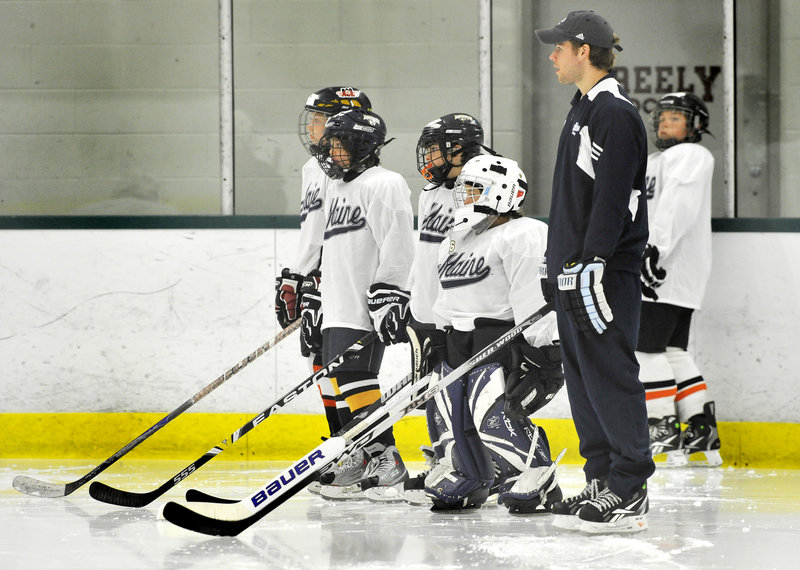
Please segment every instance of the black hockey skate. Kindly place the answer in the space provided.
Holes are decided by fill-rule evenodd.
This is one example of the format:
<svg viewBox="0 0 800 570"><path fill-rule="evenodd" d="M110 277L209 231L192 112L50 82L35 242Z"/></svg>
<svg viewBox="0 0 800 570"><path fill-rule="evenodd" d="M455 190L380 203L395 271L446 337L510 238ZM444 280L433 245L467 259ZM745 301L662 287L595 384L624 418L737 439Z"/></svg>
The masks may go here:
<svg viewBox="0 0 800 570"><path fill-rule="evenodd" d="M716 424L714 401L705 403L702 414L697 414L689 418L687 428L683 434L682 441L683 450L690 466L704 466L713 467L720 466L723 462L719 452L721 445Z"/></svg>
<svg viewBox="0 0 800 570"><path fill-rule="evenodd" d="M584 532L595 534L604 533L630 533L646 530L648 526L646 515L649 509L646 483L630 497L623 499L607 488L601 491L599 495L581 507L578 516L581 522L579 529Z"/></svg>
<svg viewBox="0 0 800 570"><path fill-rule="evenodd" d="M662 418L648 418L650 439L650 448L653 459L657 466L672 467L685 466L688 462L681 446L681 434L680 423L675 415L670 415Z"/></svg>

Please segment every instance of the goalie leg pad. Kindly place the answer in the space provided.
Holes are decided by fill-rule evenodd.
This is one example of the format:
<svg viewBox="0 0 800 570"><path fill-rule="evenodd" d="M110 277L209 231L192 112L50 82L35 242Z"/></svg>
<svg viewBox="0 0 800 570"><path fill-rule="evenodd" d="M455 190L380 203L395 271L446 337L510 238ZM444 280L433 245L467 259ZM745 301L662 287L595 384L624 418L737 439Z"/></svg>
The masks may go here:
<svg viewBox="0 0 800 570"><path fill-rule="evenodd" d="M480 441L466 401L466 382L464 378L454 381L447 389L445 398L438 399L434 414L434 426L436 422L436 413L440 415L441 425L449 425L452 437L452 442L443 441L440 434L436 439L439 444L438 450L442 455L440 463L449 467L446 471L443 467L432 472L426 479L426 493L433 501L435 510L448 510L478 507L485 502L494 478L494 470L490 456ZM441 363L439 371L443 376L453 370L445 363Z"/></svg>

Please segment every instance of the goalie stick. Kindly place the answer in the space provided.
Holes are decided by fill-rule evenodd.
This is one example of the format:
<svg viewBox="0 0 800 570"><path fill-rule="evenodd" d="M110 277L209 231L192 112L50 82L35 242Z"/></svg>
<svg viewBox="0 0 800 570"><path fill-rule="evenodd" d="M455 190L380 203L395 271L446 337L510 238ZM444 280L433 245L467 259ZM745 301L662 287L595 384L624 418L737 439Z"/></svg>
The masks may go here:
<svg viewBox="0 0 800 570"><path fill-rule="evenodd" d="M223 440L220 445L215 446L163 484L154 490L142 493L132 492L117 489L98 481L93 482L89 488L89 494L98 501L125 507L141 507L145 506L169 490L244 436L277 410L291 401L307 389L318 383L321 378L329 375L346 360L355 356L362 349L373 342L377 337L377 332L371 331L343 351L324 366L289 391L231 434L229 440Z"/></svg>
<svg viewBox="0 0 800 570"><path fill-rule="evenodd" d="M273 338L259 347L179 406L156 423L79 479L65 484L59 484L43 481L23 475L17 475L12 482L13 487L23 493L34 496L53 498L67 496L105 470L141 443L207 395L213 391L242 369L262 355L300 327L301 321L297 320L281 331Z"/></svg>
<svg viewBox="0 0 800 570"><path fill-rule="evenodd" d="M296 494L306 486L320 473L327 469L345 453L362 447L397 421L482 362L552 310L551 305L546 305L498 338L448 374L436 380L432 376L425 391L415 390L409 402L404 398L394 398L387 404L381 405L340 436L331 437L246 498L234 503L193 503L191 507L171 501L164 505L162 514L167 521L186 529L210 535L223 536L236 536Z"/></svg>

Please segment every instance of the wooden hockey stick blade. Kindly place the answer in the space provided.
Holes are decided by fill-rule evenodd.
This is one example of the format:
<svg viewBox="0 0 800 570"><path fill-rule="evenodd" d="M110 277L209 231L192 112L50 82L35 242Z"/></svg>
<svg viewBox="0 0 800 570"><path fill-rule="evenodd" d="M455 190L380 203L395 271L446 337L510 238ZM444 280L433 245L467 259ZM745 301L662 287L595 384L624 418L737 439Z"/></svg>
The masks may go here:
<svg viewBox="0 0 800 570"><path fill-rule="evenodd" d="M377 339L377 332L370 331L322 367L287 392L234 432L219 445L212 448L203 455L153 491L142 493L136 493L114 488L101 482L93 482L89 488L90 495L97 500L114 505L137 508L145 506L179 483L249 432L280 408L292 401L304 391L318 383L322 378L331 374L348 359L354 357L364 348Z"/></svg>
<svg viewBox="0 0 800 570"><path fill-rule="evenodd" d="M338 459L345 452L346 442L343 437L331 437L248 497L232 503L194 503L191 507L171 501L165 504L162 514L166 520L185 529L216 536L235 536L279 506L309 484L316 476L318 472Z"/></svg>

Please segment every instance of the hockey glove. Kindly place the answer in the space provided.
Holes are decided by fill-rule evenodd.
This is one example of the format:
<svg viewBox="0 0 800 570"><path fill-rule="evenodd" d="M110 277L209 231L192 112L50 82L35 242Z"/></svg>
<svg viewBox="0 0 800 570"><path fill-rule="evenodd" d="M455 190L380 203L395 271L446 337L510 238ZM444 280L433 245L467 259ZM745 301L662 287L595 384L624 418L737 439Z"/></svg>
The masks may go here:
<svg viewBox="0 0 800 570"><path fill-rule="evenodd" d="M558 345L548 345L536 348L526 344L514 344L511 348L511 364L512 370L506 381L504 411L510 418L521 419L527 417L534 413L549 403L564 384L564 378L560 348Z"/></svg>
<svg viewBox="0 0 800 570"><path fill-rule="evenodd" d="M567 262L564 266L562 274L558 276L559 297L564 308L575 326L585 334L602 334L613 319L612 311L606 300L602 283L606 261L596 256L594 259L577 262Z"/></svg>
<svg viewBox="0 0 800 570"><path fill-rule="evenodd" d="M367 294L367 305L372 322L380 340L387 345L409 341L406 329L410 315L408 308L410 300L410 293L385 283L376 283L369 287Z"/></svg>
<svg viewBox="0 0 800 570"><path fill-rule="evenodd" d="M275 301L275 310L278 322L282 328L286 328L299 317L300 301L301 297L300 290L303 279L302 275L296 273L292 273L289 268L283 268L281 275L276 278L275 283L276 296Z"/></svg>
<svg viewBox="0 0 800 570"><path fill-rule="evenodd" d="M554 307L555 287L553 283L548 281L548 275L546 257L539 266L538 271L544 301Z"/></svg>
<svg viewBox="0 0 800 570"><path fill-rule="evenodd" d="M321 295L319 289L322 276L318 270L314 270L302 281L301 294L301 353L305 356L322 353L322 333L321 329L323 310L322 312Z"/></svg>
<svg viewBox="0 0 800 570"><path fill-rule="evenodd" d="M643 295L654 300L658 299L655 289L662 285L668 272L659 265L659 250L655 245L647 244L643 255L640 275Z"/></svg>

